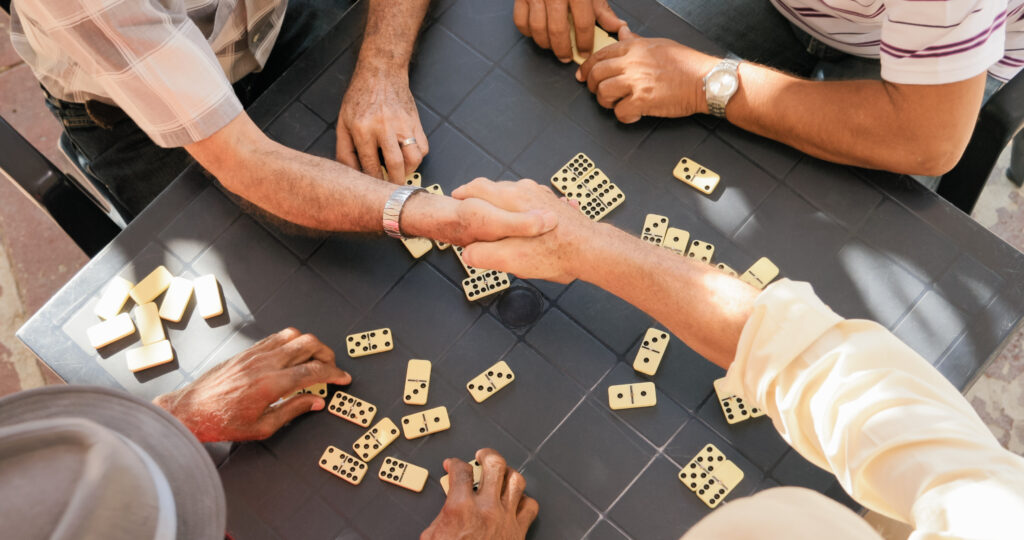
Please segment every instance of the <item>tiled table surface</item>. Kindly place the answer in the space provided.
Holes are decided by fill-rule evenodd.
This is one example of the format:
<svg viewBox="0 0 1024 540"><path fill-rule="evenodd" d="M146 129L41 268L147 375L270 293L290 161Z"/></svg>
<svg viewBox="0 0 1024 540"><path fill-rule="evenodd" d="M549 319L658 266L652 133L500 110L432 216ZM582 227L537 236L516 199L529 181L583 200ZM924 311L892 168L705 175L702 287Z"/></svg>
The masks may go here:
<svg viewBox="0 0 1024 540"><path fill-rule="evenodd" d="M339 364L356 377L347 391L375 403L393 421L416 410L399 399L407 358L427 358L435 363L429 406L447 405L454 428L414 442L401 439L384 452L431 469L428 487L418 495L368 477L358 488L325 474L314 463L327 444L347 449L363 430L326 413L307 414L265 442L240 445L220 470L229 500L229 528L236 538L413 538L432 520L443 503L441 459L452 455L469 459L478 447L493 446L523 472L542 509L531 538L676 538L709 511L674 476L707 441L720 446L747 474L731 498L780 484L808 486L850 504L833 479L788 449L766 418L727 426L712 394L712 381L724 374L675 338L657 375L658 407L612 413L606 405L606 386L644 379L629 368L643 332L654 323L648 316L588 284L515 283L541 292L545 311L536 323L517 329L502 323L495 299L468 304L459 286L463 271L450 251L435 251L415 262L400 244L386 239L344 235L323 239L291 235L245 214L195 169L188 171L22 328L18 336L67 381L123 388L147 399L180 386L271 332L290 325L314 333L339 353ZM516 32L508 0L448 0L436 4L421 38L411 80L432 150L420 169L427 183L440 183L447 192L476 176L546 179L576 152L585 152L627 193L627 201L606 220L637 234L648 211L669 216L671 223L716 246L715 259L742 271L761 255L770 257L788 278L809 281L838 314L879 320L933 363L960 389L966 388L1024 316L1024 291L1018 277L1024 257L933 194L908 179L827 164L707 117L620 125L573 77L574 65L563 65ZM191 307L182 323L166 325L178 360L135 376L124 367L124 350L137 345L134 337L96 354L85 341L84 329L96 322L90 311L103 285L115 274L137 281L159 263L186 277L215 273L227 299L227 314L205 322ZM254 119L283 144L332 157L336 111L355 58L365 2L357 3L329 37L307 55L249 110ZM635 0L618 6L632 28L720 53L713 44L653 0ZM464 382L501 358L512 366L518 381L480 405L467 398ZM341 353L346 334L383 326L392 327L398 344L392 352L353 360ZM722 185L709 198L671 179L672 165L684 154L721 173Z"/></svg>

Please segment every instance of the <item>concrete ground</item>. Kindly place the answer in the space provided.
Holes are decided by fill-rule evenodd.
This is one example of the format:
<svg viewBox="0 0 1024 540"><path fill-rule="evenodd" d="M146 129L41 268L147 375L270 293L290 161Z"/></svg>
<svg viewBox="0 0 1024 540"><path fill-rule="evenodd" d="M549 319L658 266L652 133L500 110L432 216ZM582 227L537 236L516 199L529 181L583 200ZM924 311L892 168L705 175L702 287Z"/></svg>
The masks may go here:
<svg viewBox="0 0 1024 540"><path fill-rule="evenodd" d="M62 382L14 337L15 331L87 262L87 258L46 214L14 184L0 174L0 396L20 390ZM61 128L43 105L39 88L29 69L13 51L8 38L8 16L0 11L0 114L53 162L66 171L72 167L55 148ZM1010 340L1004 351L966 396L1002 443L1017 454L1024 454L1024 331L1020 331ZM1005 173L1009 158L1005 151L978 204L973 217L1012 245L1024 251L1024 191L1006 180ZM889 539L907 538L906 528L873 514L868 520Z"/></svg>

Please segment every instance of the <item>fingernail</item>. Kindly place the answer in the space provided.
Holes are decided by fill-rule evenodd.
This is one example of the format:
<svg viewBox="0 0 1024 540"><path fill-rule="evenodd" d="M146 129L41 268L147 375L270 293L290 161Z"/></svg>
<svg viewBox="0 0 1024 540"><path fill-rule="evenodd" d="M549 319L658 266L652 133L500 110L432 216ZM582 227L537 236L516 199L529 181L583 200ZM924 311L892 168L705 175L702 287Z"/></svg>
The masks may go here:
<svg viewBox="0 0 1024 540"><path fill-rule="evenodd" d="M317 399L313 404L310 409L312 411L319 411L325 408L325 403L323 399Z"/></svg>
<svg viewBox="0 0 1024 540"><path fill-rule="evenodd" d="M582 71L579 67L576 71L575 77L579 82L583 82L584 79L582 77Z"/></svg>
<svg viewBox="0 0 1024 540"><path fill-rule="evenodd" d="M571 56L570 58L559 58L559 61L563 63L568 63L572 60Z"/></svg>

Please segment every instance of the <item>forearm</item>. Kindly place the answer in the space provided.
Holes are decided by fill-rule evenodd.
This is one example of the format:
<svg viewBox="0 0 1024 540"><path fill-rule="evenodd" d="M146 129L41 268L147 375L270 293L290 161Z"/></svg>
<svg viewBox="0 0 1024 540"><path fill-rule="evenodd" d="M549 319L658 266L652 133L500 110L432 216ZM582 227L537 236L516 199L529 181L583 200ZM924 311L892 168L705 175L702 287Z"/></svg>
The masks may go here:
<svg viewBox="0 0 1024 540"><path fill-rule="evenodd" d="M409 65L417 36L431 0L370 0L367 23L356 69L407 75Z"/></svg>
<svg viewBox="0 0 1024 540"><path fill-rule="evenodd" d="M698 353L723 368L728 368L734 358L741 333L757 295L754 288L713 268L647 243L609 225L596 225L597 229L580 249L579 278L608 291L642 310L661 323Z"/></svg>

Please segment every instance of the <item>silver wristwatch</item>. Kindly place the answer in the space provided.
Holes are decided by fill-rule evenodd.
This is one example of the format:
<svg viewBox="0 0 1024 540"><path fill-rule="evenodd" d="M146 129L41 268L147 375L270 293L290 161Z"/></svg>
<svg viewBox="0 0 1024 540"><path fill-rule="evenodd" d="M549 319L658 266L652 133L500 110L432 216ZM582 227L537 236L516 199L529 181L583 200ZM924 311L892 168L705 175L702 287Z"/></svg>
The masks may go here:
<svg viewBox="0 0 1024 540"><path fill-rule="evenodd" d="M711 70L703 79L708 109L712 115L723 118L726 116L726 106L731 97L738 91L739 85L738 67L741 61L730 59L724 59Z"/></svg>
<svg viewBox="0 0 1024 540"><path fill-rule="evenodd" d="M383 228L386 234L393 238L402 239L406 238L401 234L400 219L401 213L405 203L414 193L421 191L425 191L422 187L412 186L401 186L394 190L386 202L383 212Z"/></svg>

